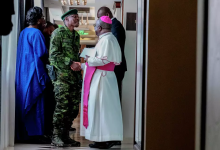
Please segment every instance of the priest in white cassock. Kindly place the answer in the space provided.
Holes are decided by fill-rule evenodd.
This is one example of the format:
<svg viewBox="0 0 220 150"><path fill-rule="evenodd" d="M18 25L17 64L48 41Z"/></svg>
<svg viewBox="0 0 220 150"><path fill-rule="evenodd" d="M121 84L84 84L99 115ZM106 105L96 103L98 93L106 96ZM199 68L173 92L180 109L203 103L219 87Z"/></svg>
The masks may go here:
<svg viewBox="0 0 220 150"><path fill-rule="evenodd" d="M92 148L108 149L114 146L115 141L123 141L123 129L122 114L119 93L117 81L114 71L115 65L119 65L122 59L120 47L115 36L111 32L111 28L112 20L107 16L103 16L97 20L95 27L96 34L99 36L99 40L95 48L94 47L95 52L93 56L91 55L86 57L86 63L84 66L84 76L82 92L81 109L81 127L80 134L90 141L94 141L94 143L89 145Z"/></svg>

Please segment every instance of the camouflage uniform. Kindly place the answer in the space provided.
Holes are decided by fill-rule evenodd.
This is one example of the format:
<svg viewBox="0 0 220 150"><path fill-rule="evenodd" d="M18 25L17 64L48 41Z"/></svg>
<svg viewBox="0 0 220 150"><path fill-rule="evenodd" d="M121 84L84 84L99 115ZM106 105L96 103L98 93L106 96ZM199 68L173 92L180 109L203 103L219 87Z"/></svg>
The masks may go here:
<svg viewBox="0 0 220 150"><path fill-rule="evenodd" d="M81 85L81 73L78 71L72 71L70 66L74 60L78 62L81 60L78 56L79 51L80 47L80 38L79 34L75 31L76 32L72 32L66 27L62 27L55 30L51 36L49 56L50 65L54 66L56 74L56 79L57 80L53 81L55 95L56 105L53 120L54 131L62 137L62 134L68 134L68 130L70 129L73 120L77 117L79 110L80 95L81 95L80 91Z"/></svg>

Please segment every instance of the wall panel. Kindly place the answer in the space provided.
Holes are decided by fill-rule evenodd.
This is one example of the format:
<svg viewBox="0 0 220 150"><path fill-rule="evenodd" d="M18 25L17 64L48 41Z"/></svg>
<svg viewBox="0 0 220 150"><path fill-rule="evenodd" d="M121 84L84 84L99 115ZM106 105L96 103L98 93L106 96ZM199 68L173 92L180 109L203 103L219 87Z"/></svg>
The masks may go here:
<svg viewBox="0 0 220 150"><path fill-rule="evenodd" d="M196 92L196 60L197 18L197 0L155 0L149 2L149 12L148 61L147 105L147 135L146 142L147 150L193 150L195 143L195 114Z"/></svg>
<svg viewBox="0 0 220 150"><path fill-rule="evenodd" d="M209 0L208 31L208 57L207 72L208 70L207 79L207 100L206 131L206 150L219 150L220 148L220 17L219 19L220 13L220 1L218 0Z"/></svg>

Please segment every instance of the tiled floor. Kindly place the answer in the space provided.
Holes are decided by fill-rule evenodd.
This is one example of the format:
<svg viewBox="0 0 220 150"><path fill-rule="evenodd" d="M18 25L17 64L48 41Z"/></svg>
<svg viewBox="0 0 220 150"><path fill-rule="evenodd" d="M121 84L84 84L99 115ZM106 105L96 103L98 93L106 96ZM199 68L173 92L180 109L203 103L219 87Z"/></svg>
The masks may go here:
<svg viewBox="0 0 220 150"><path fill-rule="evenodd" d="M77 148L79 147L75 148L71 147L61 148L52 147L49 145L27 145L21 144L23 145L16 145L15 147L11 147L6 150L94 150L87 147L81 147ZM113 147L112 150L133 150L133 146L131 145L123 145L120 147ZM96 150L98 149L93 149Z"/></svg>
<svg viewBox="0 0 220 150"><path fill-rule="evenodd" d="M57 150L55 149L64 150L93 150L88 147L89 144L93 142L87 140L83 137L80 137L80 115L78 115L78 117L74 120L73 125L72 127L76 128L76 132L74 133L70 133L70 137L81 143L81 147L75 148L71 147L59 148L53 147L50 145L42 145L20 144L16 144L15 147L11 147L6 150ZM133 145L131 144L122 144L122 146L118 146L111 148L114 150L133 150Z"/></svg>

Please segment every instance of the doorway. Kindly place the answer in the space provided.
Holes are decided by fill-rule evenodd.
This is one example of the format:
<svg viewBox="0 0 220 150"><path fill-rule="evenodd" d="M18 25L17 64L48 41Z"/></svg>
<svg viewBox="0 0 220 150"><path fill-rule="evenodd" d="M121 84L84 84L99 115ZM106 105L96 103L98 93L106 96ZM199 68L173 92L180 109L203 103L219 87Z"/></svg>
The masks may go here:
<svg viewBox="0 0 220 150"><path fill-rule="evenodd" d="M146 84L146 66L147 68L146 61L147 57L146 48L146 44L147 39L146 37L147 33L147 29L145 28L147 24L147 14L146 16L147 8L147 3L143 0L139 0L135 1L132 0L128 1L122 1L121 4L123 4L121 11L122 16L121 16L123 24L126 30L126 37L127 35L125 47L127 48L126 55L127 61L129 68L126 74L123 82L122 107L124 127L124 140L123 144L128 144L132 145L137 144L136 149L143 149L144 147L145 127L144 116L146 104L145 100L146 92L145 94ZM135 21L137 29L133 30L128 30L126 25L127 21L127 14L136 12L137 16ZM112 8L114 3L112 2L106 5L107 1L100 1L96 0L93 4L100 5L99 7L104 6L108 6ZM59 24L59 20L57 21L50 17L50 13L54 13L48 9L44 9L45 16L48 16L49 20ZM79 117L75 121L76 124L72 123L77 129L79 125ZM41 7L45 8L45 3L38 3ZM9 138L11 140L15 138L10 133ZM10 116L14 119L13 110ZM14 124L10 124L10 128L13 128ZM14 102L13 96L9 98ZM97 10L92 10L95 15ZM83 20L87 17L85 13L85 18L83 15ZM87 3L90 8L92 7L89 3ZM7 105L14 105L14 103L11 103ZM13 143L11 142L10 146L13 146ZM94 19L92 15L90 19ZM85 146L89 143L85 142ZM11 106L10 109L14 109Z"/></svg>

